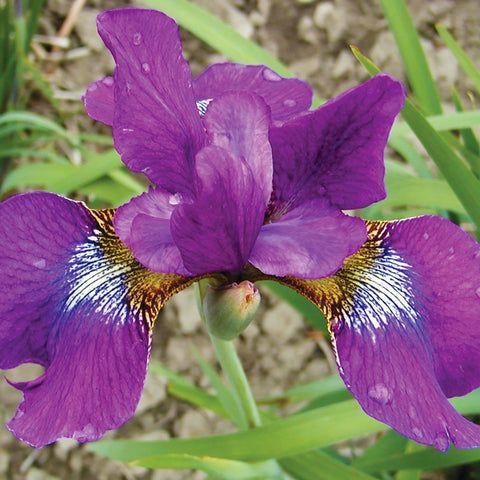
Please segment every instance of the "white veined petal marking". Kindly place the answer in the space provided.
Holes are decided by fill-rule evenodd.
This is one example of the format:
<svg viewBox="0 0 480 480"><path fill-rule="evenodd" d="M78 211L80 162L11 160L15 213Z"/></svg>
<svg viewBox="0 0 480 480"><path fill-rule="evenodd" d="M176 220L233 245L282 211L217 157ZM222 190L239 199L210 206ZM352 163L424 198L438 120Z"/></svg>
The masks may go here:
<svg viewBox="0 0 480 480"><path fill-rule="evenodd" d="M367 330L374 341L378 330L393 327L411 331L412 327L420 336L422 327L416 297L420 293L415 290L414 282L417 274L411 265L393 248L389 244L389 239L391 224L380 222L370 222L369 227L369 239L359 252L348 259L329 284L334 283L337 290L334 301L325 303L330 304L325 313L332 323L332 329L346 327L351 328L360 333ZM331 298L327 288L324 292L326 298ZM396 325L389 325L394 321Z"/></svg>
<svg viewBox="0 0 480 480"><path fill-rule="evenodd" d="M182 277L178 275L156 273L149 270L136 261L131 250L126 247L115 234L112 222L114 210L91 210L92 218L98 228L94 228L89 236L75 247L67 264L62 286L67 292L63 305L63 313L68 314L77 309L85 318L94 313L106 324L110 323L121 326L134 321L142 331L151 329L160 309L171 296L196 281L197 277Z"/></svg>
<svg viewBox="0 0 480 480"><path fill-rule="evenodd" d="M77 246L69 262L67 273L69 288L69 293L65 303L66 313L85 304L91 305L95 312L101 314L106 323L114 319L116 323L124 324L128 321L129 309L126 299L127 284L126 286L127 273L130 268L128 264L114 263L106 257L97 238L89 237L87 242Z"/></svg>
<svg viewBox="0 0 480 480"><path fill-rule="evenodd" d="M377 252L376 256L370 260L364 268L357 270L346 270L340 274L349 285L351 300L341 315L342 321L350 327L360 332L367 328L374 340L376 330L388 327L393 318L397 320L397 327L404 329L415 327L419 328L421 324L418 311L414 303L414 293L413 278L415 274L411 266L403 260L399 254L394 250L388 248Z"/></svg>
<svg viewBox="0 0 480 480"><path fill-rule="evenodd" d="M418 273L390 244L389 239L391 232L397 222L367 222L369 237L364 245L357 253L346 259L339 271L330 277L316 280L302 280L291 277L285 277L280 281L311 300L316 306L322 310L328 320L329 328L334 337L341 333L342 327L350 328L361 334L370 334L374 341L379 329L397 328L423 337L421 315L418 308L423 308L421 294L416 287Z"/></svg>

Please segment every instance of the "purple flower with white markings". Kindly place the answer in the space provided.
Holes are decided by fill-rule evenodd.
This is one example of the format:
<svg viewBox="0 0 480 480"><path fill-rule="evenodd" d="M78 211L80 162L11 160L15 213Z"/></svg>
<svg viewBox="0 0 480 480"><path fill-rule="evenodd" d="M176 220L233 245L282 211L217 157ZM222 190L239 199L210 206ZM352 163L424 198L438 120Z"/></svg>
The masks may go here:
<svg viewBox="0 0 480 480"><path fill-rule="evenodd" d="M455 411L446 398L465 394L480 385L480 246L452 222L429 215L397 222L369 222L342 212L367 206L385 197L383 155L390 128L405 99L402 85L385 74L378 76L311 111L312 90L300 80L282 78L266 67L227 63L212 65L194 80L182 54L177 25L160 12L140 9L121 9L102 13L98 18L98 31L117 62L114 74L89 86L84 99L87 112L93 118L111 126L115 146L127 168L146 174L152 185L148 191L115 210L89 210L84 204L42 191L12 197L0 204L0 368L8 369L29 361L45 366L45 373L35 380L14 384L24 397L8 427L17 437L38 448L66 436L82 442L97 440L106 430L118 428L134 414L143 387L150 350L151 332L157 313L170 296L203 277L215 277L221 284L272 279L298 290L326 313L342 378L365 412L406 436L445 452L452 442L459 448L480 447L480 428Z"/></svg>

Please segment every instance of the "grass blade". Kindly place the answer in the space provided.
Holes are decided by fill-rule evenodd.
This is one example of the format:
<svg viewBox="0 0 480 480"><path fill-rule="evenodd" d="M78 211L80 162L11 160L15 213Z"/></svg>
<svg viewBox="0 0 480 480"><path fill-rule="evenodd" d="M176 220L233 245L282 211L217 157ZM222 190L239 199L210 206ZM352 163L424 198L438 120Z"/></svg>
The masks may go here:
<svg viewBox="0 0 480 480"><path fill-rule="evenodd" d="M0 125L6 125L11 128L12 124L17 125L18 129L36 129L54 133L69 142L72 146L77 147L79 142L76 134L69 132L55 122L47 118L32 112L18 111L10 111L1 115L0 116Z"/></svg>
<svg viewBox="0 0 480 480"><path fill-rule="evenodd" d="M480 146L475 134L471 128L466 128L466 127L459 130L466 148L470 151L476 155L480 155ZM457 90L454 86L452 89L452 96L457 112L464 112L464 108Z"/></svg>
<svg viewBox="0 0 480 480"><path fill-rule="evenodd" d="M409 124L414 132L436 164L443 175L458 198L462 203L477 228L480 228L480 183L471 171L467 167L462 160L450 147L445 141L433 128L421 113L416 109L412 103L407 100L406 104L402 112L403 116Z"/></svg>
<svg viewBox="0 0 480 480"><path fill-rule="evenodd" d="M268 66L282 76L289 77L294 76L286 66L255 43L245 38L222 21L197 5L187 0L138 0L141 4L160 10L175 19L178 24L189 31L219 52L224 54L227 58L235 62L251 64L256 63Z"/></svg>
<svg viewBox="0 0 480 480"><path fill-rule="evenodd" d="M429 115L428 120L434 129L438 131L444 131L468 128L480 125L480 110L472 110L470 111L430 116ZM392 136L402 135L410 131L409 125L404 122L397 122L392 129Z"/></svg>
<svg viewBox="0 0 480 480"><path fill-rule="evenodd" d="M108 457L126 461L131 461L160 454L181 453L201 456L205 455L250 462L267 460L273 458L289 457L356 437L386 429L386 426L365 415L355 400L350 400L285 418L254 429L235 433L188 439L174 439L156 442L143 442L124 440L98 442L89 446L90 450Z"/></svg>
<svg viewBox="0 0 480 480"><path fill-rule="evenodd" d="M217 397L225 411L226 411L230 420L238 427L242 429L246 429L248 425L244 413L238 404L232 392L224 383L219 375L214 370L200 355L197 349L192 345L191 347L196 361L205 375L206 375L217 394Z"/></svg>
<svg viewBox="0 0 480 480"><path fill-rule="evenodd" d="M168 381L167 389L169 393L176 397L186 401L196 406L210 410L223 418L228 418L228 416L217 397L194 385L183 377L171 371L156 361L151 361L149 367L149 372L161 376L166 377Z"/></svg>
<svg viewBox="0 0 480 480"><path fill-rule="evenodd" d="M416 30L404 0L380 0L381 5L386 18L394 35L405 66L406 73L411 87L416 99L424 112L429 115L436 114L440 114L442 110L439 95L422 48L420 42L419 36Z"/></svg>
<svg viewBox="0 0 480 480"><path fill-rule="evenodd" d="M32 0L28 2L28 16L26 24L26 43L25 47L27 52L30 48L30 44L34 34L37 32L37 28L39 17L43 9L44 4L44 0Z"/></svg>
<svg viewBox="0 0 480 480"><path fill-rule="evenodd" d="M407 139L400 135L392 133L389 139L389 145L410 164L421 178L432 178L433 176L424 158L414 146ZM388 164L387 166L387 173L388 171Z"/></svg>
<svg viewBox="0 0 480 480"><path fill-rule="evenodd" d="M480 72L472 61L443 25L437 25L436 28L438 33L445 43L455 56L460 66L468 77L472 80L476 87L477 90L480 94Z"/></svg>
<svg viewBox="0 0 480 480"><path fill-rule="evenodd" d="M437 210L446 210L453 211L462 215L466 213L462 205L449 186L444 180L434 179L424 179L413 176L405 177L400 177L396 175L389 175L388 172L385 181L388 195L386 199L374 205L373 211L380 210L386 208L396 208L408 206L414 206L430 208Z"/></svg>
<svg viewBox="0 0 480 480"><path fill-rule="evenodd" d="M422 473L422 469L409 469L407 470L402 470L397 473L396 480L420 480ZM424 446L414 443L416 442L408 441L405 450L406 455L407 454L421 451L422 453L425 449Z"/></svg>
<svg viewBox="0 0 480 480"><path fill-rule="evenodd" d="M458 156L446 142L442 136L434 129L428 121L416 108L411 101L407 98L406 102L401 114L417 137L423 145L445 178L456 195L462 203L467 213L478 228L480 228L480 182L464 163L462 159ZM352 50L357 59L362 63L370 74L372 75L381 72L369 59L363 56L355 47Z"/></svg>
<svg viewBox="0 0 480 480"><path fill-rule="evenodd" d="M375 463L380 459L402 454L405 450L408 440L392 430L389 430L375 441L363 454L352 461L351 465L356 468L367 471L370 471L368 466Z"/></svg>
<svg viewBox="0 0 480 480"><path fill-rule="evenodd" d="M370 463L361 465L362 470L371 473L383 471L408 470L412 469L419 470L433 470L468 463L480 461L480 449L466 450L457 450L453 448L445 453L439 452L432 448L423 447L422 451L413 453L403 454L388 457L378 457Z"/></svg>
<svg viewBox="0 0 480 480"><path fill-rule="evenodd" d="M77 190L86 185L106 175L108 175L114 170L122 167L123 165L117 152L113 149L101 154L92 154L87 162L79 167L74 167L75 173L67 176L50 184L50 188L54 191L64 195Z"/></svg>
<svg viewBox="0 0 480 480"><path fill-rule="evenodd" d="M258 403L271 404L278 403L283 404L287 404L326 397L332 394L344 393L348 393L345 386L338 373L309 383L293 386L282 393L276 396L259 399Z"/></svg>
<svg viewBox="0 0 480 480"><path fill-rule="evenodd" d="M280 465L290 474L299 480L377 480L368 474L358 470L335 459L325 453L319 451L315 451L294 457L290 457L280 460Z"/></svg>
<svg viewBox="0 0 480 480"><path fill-rule="evenodd" d="M225 480L258 480L262 479L279 480L281 479L278 465L271 461L254 463L249 463L225 459L206 456L201 457L197 456L182 454L169 454L150 457L133 462L133 465L154 469L183 469L202 470L216 478L221 478Z"/></svg>

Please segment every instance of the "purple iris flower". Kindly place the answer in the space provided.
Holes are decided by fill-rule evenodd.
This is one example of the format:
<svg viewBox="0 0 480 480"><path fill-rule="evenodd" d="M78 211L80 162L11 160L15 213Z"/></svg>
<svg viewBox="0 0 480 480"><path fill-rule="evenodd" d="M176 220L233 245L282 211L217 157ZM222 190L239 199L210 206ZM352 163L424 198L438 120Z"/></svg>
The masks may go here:
<svg viewBox="0 0 480 480"><path fill-rule="evenodd" d="M133 416L144 385L154 320L167 298L200 278L212 276L227 284L235 281L272 279L298 290L326 313L335 349L340 375L365 412L409 438L445 452L452 442L459 448L480 447L480 427L461 416L450 404L447 397L463 395L480 386L480 245L447 219L427 216L392 222L365 221L342 212L367 206L385 197L383 155L390 128L405 99L402 84L382 74L310 111L312 91L302 80L282 78L266 67L227 63L212 65L194 80L182 53L177 25L161 12L139 9L118 9L98 15L98 30L117 62L114 74L89 86L84 99L88 115L112 127L115 147L129 170L145 173L153 186L147 192L116 209L90 210L83 204L43 191L14 196L0 204L0 368L8 369L29 361L45 366L45 373L35 380L13 384L24 396L8 428L20 439L38 448L67 436L83 442L99 439L107 430L117 428Z"/></svg>

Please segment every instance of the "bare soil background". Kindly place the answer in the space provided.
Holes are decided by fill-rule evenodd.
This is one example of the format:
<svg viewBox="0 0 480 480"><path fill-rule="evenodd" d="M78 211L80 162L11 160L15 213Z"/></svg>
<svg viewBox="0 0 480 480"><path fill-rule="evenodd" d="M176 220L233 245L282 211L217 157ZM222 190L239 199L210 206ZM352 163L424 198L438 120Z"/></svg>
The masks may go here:
<svg viewBox="0 0 480 480"><path fill-rule="evenodd" d="M334 0L328 1L294 0L195 0L201 5L222 18L245 36L253 39L289 66L297 76L309 82L321 98L329 98L366 79L366 73L353 57L348 46L356 45L385 71L404 81L405 77L397 48L377 0ZM265 291L261 310L256 320L236 342L256 395L260 397L277 393L289 386L322 377L335 371L330 350L326 342L318 339L296 311ZM5 428L0 428L0 477L9 480L151 480L204 479L202 472L152 471L128 466L93 455L73 441L64 440L38 451L21 444ZM113 71L113 61L96 33L95 18L99 11L127 4L111 0L89 0L83 7L69 36L69 46L56 54L59 60L51 61L50 47L36 41L33 56L44 68L45 77L52 86L65 111L70 112L69 127L74 130L109 131L93 122L85 115L79 98L89 83ZM467 51L476 64L480 66L480 8L477 0L439 0L431 1L409 0L409 7L421 35L424 48L447 108L450 103L450 87L456 83L467 102L479 101L468 95L470 84L461 72L453 56L435 33L435 23L443 23ZM172 436L189 437L233 430L229 423L174 399L166 393L166 379L150 375L147 380L143 397L135 417L118 431L108 433L104 438L122 438L165 439ZM214 355L198 315L193 290L189 289L171 300L161 313L155 328L152 357L178 373L185 375L202 388L210 384L194 361L190 346L194 345L207 360L214 362ZM185 55L190 62L195 76L208 65L225 59L191 34L182 31ZM54 36L59 30L73 3L66 0L48 0L40 22L39 34ZM11 418L22 396L2 380L0 384L1 419L4 423ZM29 366L7 373L6 377L16 380L36 377L42 370ZM32 99L31 109L47 115L51 110L47 102L39 97ZM441 472L427 478L445 478Z"/></svg>

